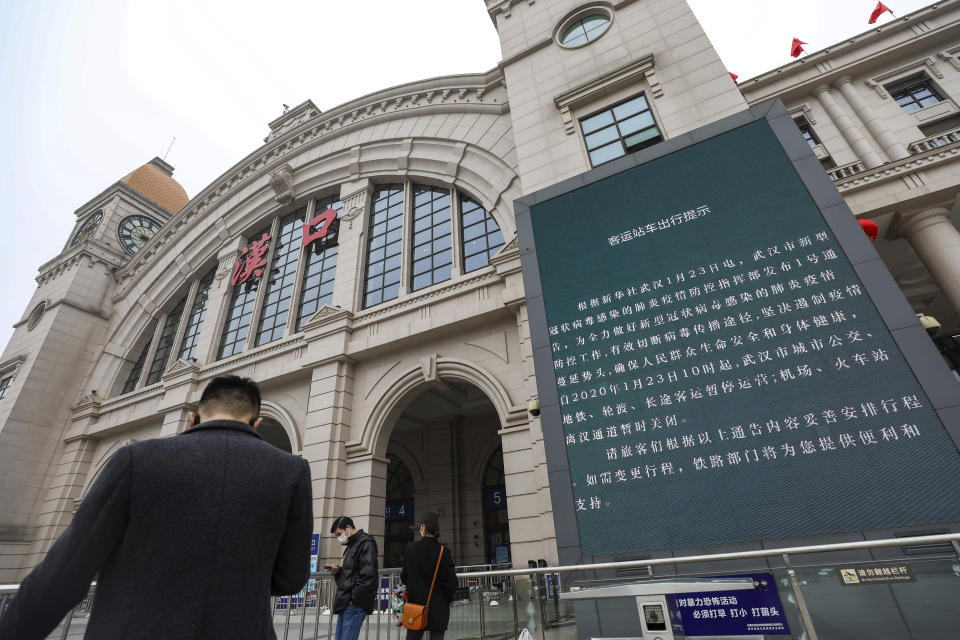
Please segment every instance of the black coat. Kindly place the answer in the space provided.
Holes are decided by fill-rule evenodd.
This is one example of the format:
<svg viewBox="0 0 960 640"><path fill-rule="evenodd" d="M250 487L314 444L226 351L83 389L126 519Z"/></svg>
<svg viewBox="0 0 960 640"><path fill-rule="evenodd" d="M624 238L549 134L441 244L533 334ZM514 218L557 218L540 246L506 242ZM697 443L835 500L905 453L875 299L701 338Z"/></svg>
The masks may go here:
<svg viewBox="0 0 960 640"><path fill-rule="evenodd" d="M375 539L361 529L355 532L348 540L342 561L340 570L335 577L337 585L337 591L334 602L334 613L340 614L351 604L363 609L369 614L373 612L379 588L378 565L378 549Z"/></svg>
<svg viewBox="0 0 960 640"><path fill-rule="evenodd" d="M245 423L233 421L208 421L175 437L141 441L121 448L108 461L67 528L43 560L23 582L15 598L0 619L0 638L21 640L44 639L70 609L84 597L94 576L100 573L85 638L89 640L153 638L202 639L225 638L258 640L275 638L269 602L270 594L291 594L300 591L309 574L310 542L313 524L309 463L267 444Z"/></svg>
<svg viewBox="0 0 960 640"><path fill-rule="evenodd" d="M426 604L441 545L435 537L425 537L418 541L410 543L406 546L400 580L407 588L407 601L416 604ZM447 630L450 614L450 603L454 598L458 585L453 558L453 553L449 546L444 545L443 556L440 562L428 610L428 630L440 632Z"/></svg>

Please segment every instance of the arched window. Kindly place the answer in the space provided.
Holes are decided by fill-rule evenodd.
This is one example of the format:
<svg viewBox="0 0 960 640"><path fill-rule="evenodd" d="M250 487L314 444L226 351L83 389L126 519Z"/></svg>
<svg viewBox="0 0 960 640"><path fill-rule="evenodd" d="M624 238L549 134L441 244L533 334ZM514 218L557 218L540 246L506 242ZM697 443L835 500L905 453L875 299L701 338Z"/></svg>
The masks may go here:
<svg viewBox="0 0 960 640"><path fill-rule="evenodd" d="M161 333L158 338L151 365L146 380L147 385L153 384L159 381L167 366L169 358L187 299L185 295L166 316L163 321Z"/></svg>
<svg viewBox="0 0 960 640"><path fill-rule="evenodd" d="M337 198L316 201L315 211L320 212L332 209L338 216L331 224L326 236L314 242L306 249L305 264L297 321L297 331L318 310L325 304L330 304L332 300L338 253L339 219L342 215L343 203Z"/></svg>
<svg viewBox="0 0 960 640"><path fill-rule="evenodd" d="M252 276L244 282L237 281L234 285L218 352L218 359L239 353L243 350L246 342L259 286L262 280L262 276ZM263 241L264 236L268 236L267 242L269 242L269 232L272 228L268 225L250 236L250 243L247 248L247 255L255 250L255 243Z"/></svg>
<svg viewBox="0 0 960 640"><path fill-rule="evenodd" d="M476 202L461 195L461 222L463 243L464 265L464 272L467 273L488 265L493 255L505 244L502 233L493 217Z"/></svg>
<svg viewBox="0 0 960 640"><path fill-rule="evenodd" d="M474 198L450 188L407 183L384 185L375 190L372 204L368 240L367 266L362 307L367 308L395 299L405 292L414 292L449 280L458 274L471 272L488 265L492 256L504 245L502 233L493 217ZM403 237L410 237L410 259L403 265ZM408 203L405 196L408 192L410 196Z"/></svg>
<svg viewBox="0 0 960 640"><path fill-rule="evenodd" d="M404 185L384 185L377 189L373 198L370 219L367 252L367 264L364 291L363 306L368 307L397 298L400 292L404 206Z"/></svg>
<svg viewBox="0 0 960 640"><path fill-rule="evenodd" d="M452 247L451 197L449 189L440 189L418 185L414 185L413 222L412 292L451 279Z"/></svg>
<svg viewBox="0 0 960 640"><path fill-rule="evenodd" d="M206 316L210 289L217 269L213 267L200 281L191 306L178 357L187 360L196 357L196 348L202 324Z"/></svg>
<svg viewBox="0 0 960 640"><path fill-rule="evenodd" d="M142 346L132 368L129 372L122 388L121 393L127 393L134 390L139 384L152 342L152 338L155 332L155 328L152 324L145 333Z"/></svg>

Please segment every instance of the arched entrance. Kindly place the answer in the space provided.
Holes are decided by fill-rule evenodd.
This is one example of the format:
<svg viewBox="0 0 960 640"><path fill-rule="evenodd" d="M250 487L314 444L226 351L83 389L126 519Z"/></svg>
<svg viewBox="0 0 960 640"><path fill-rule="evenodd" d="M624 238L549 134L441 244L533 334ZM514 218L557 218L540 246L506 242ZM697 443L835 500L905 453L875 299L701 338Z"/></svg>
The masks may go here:
<svg viewBox="0 0 960 640"><path fill-rule="evenodd" d="M509 525L500 438L500 420L495 406L483 391L470 383L457 380L424 385L394 421L386 449L388 461L386 531L388 544L412 527L423 513L430 511L439 514L442 541L452 545L457 565L475 565L488 563L499 544L501 557L509 557ZM396 509L413 507L413 519L404 521ZM392 546L384 551L385 566L393 562ZM487 493L496 487L501 491L497 496L489 495L493 508L487 509ZM413 491L407 495L400 487L412 486ZM408 486L400 481L411 475ZM415 464L416 470L409 469L409 464Z"/></svg>
<svg viewBox="0 0 960 640"><path fill-rule="evenodd" d="M276 447L291 454L292 448L291 443L286 431L283 427L276 419L269 417L263 417L261 422L257 429L257 432L263 440Z"/></svg>

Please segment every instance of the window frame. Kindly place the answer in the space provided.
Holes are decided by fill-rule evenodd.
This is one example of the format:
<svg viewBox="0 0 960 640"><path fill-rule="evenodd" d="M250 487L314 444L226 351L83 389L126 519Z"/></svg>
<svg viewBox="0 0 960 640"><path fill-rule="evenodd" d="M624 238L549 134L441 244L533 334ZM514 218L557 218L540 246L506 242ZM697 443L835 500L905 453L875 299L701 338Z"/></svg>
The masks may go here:
<svg viewBox="0 0 960 640"><path fill-rule="evenodd" d="M925 71L921 71L892 81L884 85L884 89L904 114L912 115L927 108L932 107L947 101L940 89ZM912 89L923 84L932 96L938 98L936 102L923 106L913 93ZM912 100L910 104L916 105L916 109L908 110L896 95L902 92L908 92Z"/></svg>
<svg viewBox="0 0 960 640"><path fill-rule="evenodd" d="M373 185L364 228L369 234L374 213L375 195L381 189L389 186L402 184L404 196L403 209L403 233L400 239L402 246L401 281L398 295L385 302L381 301L370 305L366 305L370 244L369 236L364 241L363 263L360 267L361 285L357 287L357 308L363 311L394 302L414 293L419 294L454 281L466 274L465 249L462 221L462 204L465 199L475 203L496 226L503 242L495 248L498 252L507 242L503 229L496 217L481 201L455 184L447 184L414 176L405 178L402 183L387 181ZM414 192L416 187L420 187L447 192L450 199L451 259L452 258L450 278L413 290L414 274ZM472 273L489 266L492 255L488 255L487 263L470 271ZM483 234L489 236L490 232Z"/></svg>
<svg viewBox="0 0 960 640"><path fill-rule="evenodd" d="M593 3L584 7L580 7L563 17L556 25L553 32L553 41L559 47L566 50L574 50L587 46L600 39L610 31L615 19L615 12L605 4ZM585 41L573 44L565 44L562 39L563 35L574 26L588 18L600 14L604 15L607 19L606 26L599 34L592 38L588 37Z"/></svg>
<svg viewBox="0 0 960 640"><path fill-rule="evenodd" d="M340 227L345 207L339 191L334 195L311 198L306 216L305 223L313 219L321 205L325 209L333 209L337 211L337 217L333 225L336 225L336 243L325 247L323 255L320 259L324 265L319 273L323 273L332 268L334 273L332 281L335 285L330 294L332 302L335 289L337 270L340 263ZM288 326L288 333L299 333L304 325L323 305L318 302L323 296L318 296L317 308L307 315L303 315L303 298L306 288L308 261L304 256L310 248L301 246L301 255L299 261L295 286L293 294L291 308L296 310L292 324ZM335 259L332 265L326 267L326 263L331 257L326 254L332 248L336 249ZM322 277L318 286L322 287Z"/></svg>
<svg viewBox="0 0 960 640"><path fill-rule="evenodd" d="M577 118L584 149L591 167L595 168L604 164L662 142L666 139L647 91L643 90L614 103L608 104L583 116ZM621 129L621 124L644 114L648 113L653 123L625 135ZM618 141L623 153L595 164L592 153L605 148L613 146ZM646 107L621 118L617 115L615 110L641 97ZM645 144L635 147L631 150L626 144L626 139L630 137L652 129L658 134L645 140ZM591 148L591 144L588 140L588 136L593 136L612 127L616 129L617 137L602 142ZM612 121L586 133L584 123L609 111Z"/></svg>

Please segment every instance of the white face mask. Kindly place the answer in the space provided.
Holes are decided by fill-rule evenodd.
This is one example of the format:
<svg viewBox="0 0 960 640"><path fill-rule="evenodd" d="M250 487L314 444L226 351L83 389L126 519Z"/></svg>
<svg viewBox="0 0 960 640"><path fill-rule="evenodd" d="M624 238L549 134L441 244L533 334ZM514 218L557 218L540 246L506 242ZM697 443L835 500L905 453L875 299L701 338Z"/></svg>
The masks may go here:
<svg viewBox="0 0 960 640"><path fill-rule="evenodd" d="M347 537L346 533L342 533L337 538L341 545L347 545L349 540L348 535Z"/></svg>

